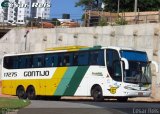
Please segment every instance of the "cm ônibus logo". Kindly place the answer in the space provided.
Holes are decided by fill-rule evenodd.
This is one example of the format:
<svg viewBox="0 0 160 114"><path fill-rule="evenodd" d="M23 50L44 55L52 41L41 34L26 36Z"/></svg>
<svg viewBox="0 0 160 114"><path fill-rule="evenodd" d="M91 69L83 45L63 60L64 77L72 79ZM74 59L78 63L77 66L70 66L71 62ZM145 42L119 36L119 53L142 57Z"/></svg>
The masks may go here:
<svg viewBox="0 0 160 114"><path fill-rule="evenodd" d="M17 7L22 8L26 8L30 6L31 5L31 7L36 8L50 8L51 6L51 4L47 3L33 3L31 4L29 5L25 3L20 3L22 2L19 3L7 1L3 1L1 4L1 7L4 8L8 8L8 7L12 8Z"/></svg>

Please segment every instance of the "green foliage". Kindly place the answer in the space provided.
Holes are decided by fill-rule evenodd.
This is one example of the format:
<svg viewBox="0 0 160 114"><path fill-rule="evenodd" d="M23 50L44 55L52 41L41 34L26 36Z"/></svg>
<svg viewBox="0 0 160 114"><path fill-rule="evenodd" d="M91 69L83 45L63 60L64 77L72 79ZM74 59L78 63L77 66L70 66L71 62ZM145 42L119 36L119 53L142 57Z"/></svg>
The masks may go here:
<svg viewBox="0 0 160 114"><path fill-rule="evenodd" d="M84 10L88 10L89 8L89 10L94 9L99 9L99 4L102 3L103 0L78 0L80 1L76 2L75 6L77 7L80 6L84 8Z"/></svg>
<svg viewBox="0 0 160 114"><path fill-rule="evenodd" d="M150 11L159 10L160 8L160 0L137 0L138 2L137 9L138 7L139 11ZM135 0L120 0L120 12L125 12L123 11L128 12L133 12L134 10L134 8ZM118 8L117 4L118 6L118 0L104 0L104 1L107 5L107 7L105 7L105 11L117 12L117 6Z"/></svg>
<svg viewBox="0 0 160 114"><path fill-rule="evenodd" d="M81 18L81 19L85 19L85 14L83 14Z"/></svg>
<svg viewBox="0 0 160 114"><path fill-rule="evenodd" d="M107 26L108 24L107 20L106 19L102 17L99 21L98 24L98 26Z"/></svg>
<svg viewBox="0 0 160 114"><path fill-rule="evenodd" d="M118 2L118 0L79 0L76 4L75 6L81 6L85 8L83 9L91 8L89 9L93 8L92 9L96 6L92 5L97 2L95 1L100 1L105 3L106 4L105 9L105 11L113 12L117 12ZM138 2L138 6L136 7L140 10L138 11L155 11L160 9L160 0L137 0ZM133 12L134 10L134 6L135 0L120 0L120 12Z"/></svg>
<svg viewBox="0 0 160 114"><path fill-rule="evenodd" d="M58 26L60 25L60 21L55 18L53 18L51 22L53 25Z"/></svg>
<svg viewBox="0 0 160 114"><path fill-rule="evenodd" d="M22 108L30 104L30 101L28 100L24 100L9 98L0 98L0 109L17 109Z"/></svg>
<svg viewBox="0 0 160 114"><path fill-rule="evenodd" d="M115 23L118 25L126 25L127 23L127 21L122 17L120 17L116 19Z"/></svg>
<svg viewBox="0 0 160 114"><path fill-rule="evenodd" d="M85 6L89 5L94 1L92 0L79 0L79 2L76 2L76 6L75 4L76 8L78 6Z"/></svg>
<svg viewBox="0 0 160 114"><path fill-rule="evenodd" d="M0 114L7 114L11 111L13 111L13 110L22 108L30 104L30 101L28 100L23 100L12 98L0 98Z"/></svg>

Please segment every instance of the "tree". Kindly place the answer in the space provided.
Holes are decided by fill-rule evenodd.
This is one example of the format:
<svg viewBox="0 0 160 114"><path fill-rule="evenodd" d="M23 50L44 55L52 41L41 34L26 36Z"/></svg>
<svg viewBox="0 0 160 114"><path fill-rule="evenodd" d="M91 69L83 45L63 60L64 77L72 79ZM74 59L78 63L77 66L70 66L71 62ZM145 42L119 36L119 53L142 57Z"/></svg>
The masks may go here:
<svg viewBox="0 0 160 114"><path fill-rule="evenodd" d="M55 25L55 26L59 26L60 25L60 21L58 20L56 19L58 18L52 18L52 19L51 23Z"/></svg>
<svg viewBox="0 0 160 114"><path fill-rule="evenodd" d="M83 7L85 10L92 10L99 9L103 0L78 0L80 1L75 3L77 4L75 5L76 7L79 6Z"/></svg>
<svg viewBox="0 0 160 114"><path fill-rule="evenodd" d="M99 7L101 2L102 4L102 2L106 4L105 9L103 10L111 12L117 12L118 2L118 0L79 0L76 4L76 6L81 6L85 8L83 9L93 9L97 8L97 4L96 6L97 2ZM138 7L139 11L155 11L160 9L160 0L138 0L138 4L137 9ZM134 4L135 0L120 0L120 12L133 12L134 10Z"/></svg>

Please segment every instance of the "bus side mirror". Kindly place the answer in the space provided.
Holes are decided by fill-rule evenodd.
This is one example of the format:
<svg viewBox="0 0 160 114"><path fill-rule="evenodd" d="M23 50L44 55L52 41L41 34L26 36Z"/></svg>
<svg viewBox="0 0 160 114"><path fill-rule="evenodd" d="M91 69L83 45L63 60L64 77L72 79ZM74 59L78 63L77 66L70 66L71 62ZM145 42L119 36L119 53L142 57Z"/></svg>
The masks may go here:
<svg viewBox="0 0 160 114"><path fill-rule="evenodd" d="M156 71L157 74L159 72L158 67L158 63L155 61L151 61L151 63L155 65Z"/></svg>
<svg viewBox="0 0 160 114"><path fill-rule="evenodd" d="M129 63L127 59L125 58L121 58L121 61L123 61L125 65L125 70L128 70L129 68Z"/></svg>

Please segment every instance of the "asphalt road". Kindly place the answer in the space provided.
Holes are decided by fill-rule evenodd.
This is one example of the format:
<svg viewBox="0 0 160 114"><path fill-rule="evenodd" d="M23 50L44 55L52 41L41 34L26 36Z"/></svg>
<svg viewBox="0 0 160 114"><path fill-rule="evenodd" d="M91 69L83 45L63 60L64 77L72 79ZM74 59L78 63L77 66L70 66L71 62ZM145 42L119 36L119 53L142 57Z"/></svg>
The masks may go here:
<svg viewBox="0 0 160 114"><path fill-rule="evenodd" d="M18 111L18 114L160 114L160 104L158 103L154 103L136 102L124 102L110 101L98 102L94 102L91 100L86 100L81 101L75 100L63 100L59 101L45 100L33 100L29 106L25 108Z"/></svg>

